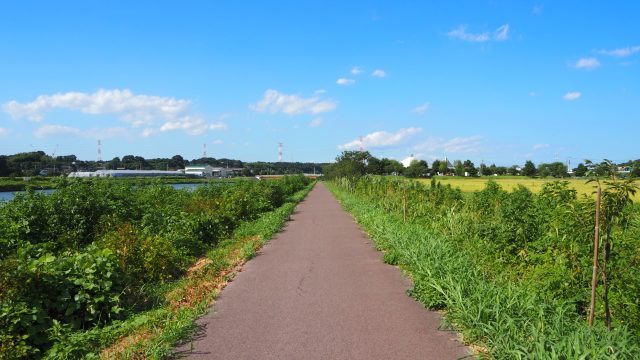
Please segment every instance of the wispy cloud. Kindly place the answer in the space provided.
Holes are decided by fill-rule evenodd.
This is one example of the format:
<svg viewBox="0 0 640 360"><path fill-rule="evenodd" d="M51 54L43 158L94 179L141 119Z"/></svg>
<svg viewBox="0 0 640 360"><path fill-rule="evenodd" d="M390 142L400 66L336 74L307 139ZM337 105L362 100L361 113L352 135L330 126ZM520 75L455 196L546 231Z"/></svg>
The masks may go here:
<svg viewBox="0 0 640 360"><path fill-rule="evenodd" d="M509 37L509 24L506 24L499 27L499 28L494 31L494 39L497 41L504 41L508 39Z"/></svg>
<svg viewBox="0 0 640 360"><path fill-rule="evenodd" d="M337 106L337 102L330 100L322 100L319 95L315 95L309 98L303 98L297 95L289 94L285 94L273 89L268 89L265 93L263 99L257 103L250 105L250 109L259 113L268 112L273 114L282 113L289 115L312 114L316 114L333 111Z"/></svg>
<svg viewBox="0 0 640 360"><path fill-rule="evenodd" d="M356 76L364 72L363 68L359 67L353 67L350 71L351 74L355 76Z"/></svg>
<svg viewBox="0 0 640 360"><path fill-rule="evenodd" d="M425 141L413 147L415 150L419 150L435 152L442 152L456 154L472 154L481 152L483 148L483 137L476 135L472 136L464 137L456 137L448 140L434 137L428 137Z"/></svg>
<svg viewBox="0 0 640 360"><path fill-rule="evenodd" d="M339 149L344 150L356 149L363 145L366 148L378 148L395 146L402 143L412 136L423 130L420 128L410 127L412 128L402 128L395 132L379 131L368 134L361 139L356 139L347 143L338 146Z"/></svg>
<svg viewBox="0 0 640 360"><path fill-rule="evenodd" d="M345 86L347 85L351 85L355 84L355 80L353 79L343 78L339 78L338 80L337 78L336 84Z"/></svg>
<svg viewBox="0 0 640 360"><path fill-rule="evenodd" d="M601 50L600 53L604 55L612 56L617 57L627 57L634 54L635 53L640 52L640 46L631 46L633 47L628 47L615 49L611 50Z"/></svg>
<svg viewBox="0 0 640 360"><path fill-rule="evenodd" d="M592 70L600 66L600 62L595 58L591 57L592 58L582 58L577 61L574 65L575 68L581 69Z"/></svg>
<svg viewBox="0 0 640 360"><path fill-rule="evenodd" d="M215 139L217 140L213 140L212 143L212 144L217 145L221 145L225 142L224 141L220 139Z"/></svg>
<svg viewBox="0 0 640 360"><path fill-rule="evenodd" d="M452 30L447 33L447 36L457 39L470 42L486 42L492 39L496 41L504 41L509 38L509 34L510 28L509 24L505 24L494 30L491 37L490 33L486 31L481 33L473 33L467 32L467 26L461 25L457 28Z"/></svg>
<svg viewBox="0 0 640 360"><path fill-rule="evenodd" d="M377 69L372 72L371 76L381 78L383 78L387 76L387 74L384 70L380 69Z"/></svg>
<svg viewBox="0 0 640 360"><path fill-rule="evenodd" d="M72 136L97 139L100 138L122 137L131 135L129 129L121 127L115 127L103 129L98 129L80 130L82 129L61 125L44 125L34 131L34 136L38 138L43 138L57 136Z"/></svg>
<svg viewBox="0 0 640 360"><path fill-rule="evenodd" d="M489 40L489 35L487 32L481 33L468 33L466 30L466 26L461 26L447 33L447 36L461 40L465 41L476 42L485 42Z"/></svg>
<svg viewBox="0 0 640 360"><path fill-rule="evenodd" d="M5 136L9 134L9 130L6 128L0 128L0 137L3 136Z"/></svg>
<svg viewBox="0 0 640 360"><path fill-rule="evenodd" d="M568 101L572 101L576 100L580 98L582 94L580 93L582 92L569 92L564 95L563 98Z"/></svg>
<svg viewBox="0 0 640 360"><path fill-rule="evenodd" d="M316 118L312 120L308 123L308 126L313 128L318 127L322 124L322 118Z"/></svg>
<svg viewBox="0 0 640 360"><path fill-rule="evenodd" d="M412 109L412 112L419 115L423 115L427 112L430 107L430 104L431 103L427 102Z"/></svg>
<svg viewBox="0 0 640 360"><path fill-rule="evenodd" d="M532 147L533 150L538 150L548 148L551 146L549 144L541 143L539 144L534 144Z"/></svg>

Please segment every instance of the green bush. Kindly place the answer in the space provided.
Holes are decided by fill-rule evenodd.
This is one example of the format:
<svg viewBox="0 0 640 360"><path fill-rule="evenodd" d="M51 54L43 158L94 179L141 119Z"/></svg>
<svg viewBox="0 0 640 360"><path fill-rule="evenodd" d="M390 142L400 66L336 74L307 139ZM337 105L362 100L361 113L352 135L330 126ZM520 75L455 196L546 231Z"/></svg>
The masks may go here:
<svg viewBox="0 0 640 360"><path fill-rule="evenodd" d="M127 182L79 179L59 181L56 191L50 195L29 191L8 202L0 204L0 358L36 358L71 331L99 327L157 303L157 285L176 279L181 276L196 258L215 246L241 224L282 205L288 197L310 183L303 175L270 181L210 182L193 191L174 189L157 181Z"/></svg>

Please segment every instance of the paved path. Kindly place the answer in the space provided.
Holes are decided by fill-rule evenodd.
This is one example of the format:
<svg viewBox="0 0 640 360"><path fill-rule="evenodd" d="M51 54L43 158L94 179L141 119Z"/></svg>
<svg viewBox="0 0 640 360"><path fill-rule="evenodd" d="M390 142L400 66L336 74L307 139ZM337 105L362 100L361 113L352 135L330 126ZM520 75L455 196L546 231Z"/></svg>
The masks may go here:
<svg viewBox="0 0 640 360"><path fill-rule="evenodd" d="M441 320L436 313L427 311L417 302L405 294L410 285L397 269L382 262L380 253L373 248L371 242L325 187L320 182L299 207L284 230L264 248L222 292L211 313L200 320L201 330L192 342L183 346L184 355L192 359L455 359L468 355L467 349L454 340L456 334L437 330Z"/></svg>

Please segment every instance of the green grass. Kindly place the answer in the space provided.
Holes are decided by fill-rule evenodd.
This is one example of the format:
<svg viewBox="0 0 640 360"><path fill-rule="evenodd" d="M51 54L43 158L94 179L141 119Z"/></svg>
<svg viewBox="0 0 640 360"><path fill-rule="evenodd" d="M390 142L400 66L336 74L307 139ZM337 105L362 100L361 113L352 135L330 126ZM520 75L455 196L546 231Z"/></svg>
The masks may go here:
<svg viewBox="0 0 640 360"><path fill-rule="evenodd" d="M487 182L491 180L496 182L504 189L508 191L512 191L519 185L524 186L533 192L538 193L544 185L559 180L552 178L532 178L520 176L509 176L479 177L475 178L467 177L441 176L437 176L436 179L444 185L448 184L455 188L459 188L464 192L470 192L479 191L485 188ZM561 180L569 182L570 188L575 189L579 195L584 194L591 195L594 190L594 183L587 183L586 179L567 178ZM640 201L640 193L637 193L634 198L635 201ZM431 179L421 179L420 181L424 183L429 183ZM636 184L640 185L640 181L636 181Z"/></svg>
<svg viewBox="0 0 640 360"><path fill-rule="evenodd" d="M385 251L384 260L389 263L398 265L413 279L414 287L410 294L430 309L443 310L445 314L445 325L456 329L461 333L466 343L475 345L482 349L478 355L482 357L501 359L635 359L640 352L637 340L623 325L609 332L600 322L591 330L586 324L584 318L576 314L574 305L569 302L547 297L532 291L524 285L500 274L489 274L476 261L477 255L462 248L444 232L426 226L417 221L403 221L402 215L384 208L329 183L330 189L367 232L380 250ZM448 219L444 216L441 220L443 229L456 224L447 224Z"/></svg>
<svg viewBox="0 0 640 360"><path fill-rule="evenodd" d="M299 202L303 200L314 185L313 183L291 196L284 205L261 216L255 221L244 223L234 231L233 235L220 243L195 264L187 276L166 286L160 290L165 299L164 303L156 308L136 315L126 320L116 322L106 327L59 335L65 340L56 343L44 356L48 359L104 358L135 359L143 358L160 359L170 357L174 352L174 347L181 341L187 340L196 329L195 320L208 312L212 304L228 279L234 276L236 268L255 256L256 251L278 233Z"/></svg>

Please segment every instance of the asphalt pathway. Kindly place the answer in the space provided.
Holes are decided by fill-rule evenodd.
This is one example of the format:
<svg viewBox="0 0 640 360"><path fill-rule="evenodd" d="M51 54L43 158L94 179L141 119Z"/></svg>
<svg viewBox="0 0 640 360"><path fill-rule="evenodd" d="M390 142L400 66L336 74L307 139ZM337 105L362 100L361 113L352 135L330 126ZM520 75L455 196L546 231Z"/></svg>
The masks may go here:
<svg viewBox="0 0 640 360"><path fill-rule="evenodd" d="M437 313L427 311L421 304L406 295L410 283L399 270L382 262L380 253L373 248L372 243L321 182L299 206L283 231L260 251L257 257L246 264L241 272L222 292L210 314L200 319L200 331L192 341L182 347L182 355L192 359L456 359L469 355L467 349L455 340L455 333L439 330L440 318Z"/></svg>

